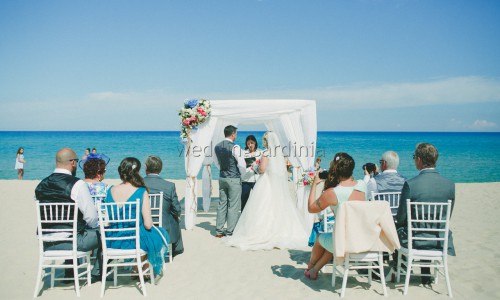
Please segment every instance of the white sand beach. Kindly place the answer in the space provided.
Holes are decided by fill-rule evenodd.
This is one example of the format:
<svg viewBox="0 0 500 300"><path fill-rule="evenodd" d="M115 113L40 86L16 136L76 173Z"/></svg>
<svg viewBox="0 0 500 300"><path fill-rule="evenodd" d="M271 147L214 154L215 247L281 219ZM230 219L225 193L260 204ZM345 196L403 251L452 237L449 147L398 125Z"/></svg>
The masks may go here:
<svg viewBox="0 0 500 300"><path fill-rule="evenodd" d="M309 251L295 250L281 250L246 252L225 246L221 240L214 238L214 231L217 200L217 182L214 181L214 193L210 210L206 213L202 211L200 202L196 227L190 231L183 230L185 252L168 264L164 275L156 286L146 283L149 299L337 299L340 295L340 282L334 291L331 285L331 266L314 282L303 276L309 257ZM500 241L497 237L500 230L498 196L500 192L500 183L469 183L457 184L455 209L451 221L457 255L449 259L450 275L453 292L455 299L500 299ZM35 213L33 197L37 181L0 180L0 185L5 205L0 214L2 223L1 238L5 253L1 256L2 278L0 285L0 299L32 299L38 261L38 244L35 233ZM403 284L387 283L389 299L448 299L444 277L430 288L419 285L419 276L411 281L408 296L403 296ZM352 277L347 284L346 299L384 299L380 283L376 280L370 288L366 278ZM144 299L141 292L129 281L125 281L116 288L108 285L105 294L105 299ZM73 285L60 285L51 290L46 283L40 295L40 299L76 299ZM101 282L81 288L81 299L99 299ZM183 205L185 181L175 181L179 197ZM119 180L104 180L115 185Z"/></svg>

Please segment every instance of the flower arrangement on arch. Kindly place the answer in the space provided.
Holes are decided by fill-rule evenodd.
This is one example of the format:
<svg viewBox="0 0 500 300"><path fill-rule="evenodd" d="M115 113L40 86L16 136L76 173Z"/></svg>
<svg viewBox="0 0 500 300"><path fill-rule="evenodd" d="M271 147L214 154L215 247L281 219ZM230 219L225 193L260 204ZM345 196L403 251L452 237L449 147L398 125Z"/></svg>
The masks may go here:
<svg viewBox="0 0 500 300"><path fill-rule="evenodd" d="M314 167L312 167L303 172L301 176L301 181L300 179L299 184L301 183L305 186L308 186L312 184L314 180L315 175L315 171Z"/></svg>
<svg viewBox="0 0 500 300"><path fill-rule="evenodd" d="M181 131L180 135L181 139L185 140L189 137L189 133L198 126L206 122L209 118L211 114L211 105L209 101L204 99L189 99L184 101L184 107L179 111L179 115L181 118Z"/></svg>

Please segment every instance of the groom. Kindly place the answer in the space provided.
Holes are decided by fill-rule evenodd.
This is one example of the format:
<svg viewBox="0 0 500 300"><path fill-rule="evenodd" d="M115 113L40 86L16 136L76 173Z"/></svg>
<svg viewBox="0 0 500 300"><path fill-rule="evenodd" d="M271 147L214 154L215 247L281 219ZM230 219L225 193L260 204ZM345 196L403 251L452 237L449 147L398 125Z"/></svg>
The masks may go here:
<svg viewBox="0 0 500 300"><path fill-rule="evenodd" d="M246 165L243 154L240 147L234 144L237 134L237 128L231 125L224 127L225 139L216 145L214 149L215 153L214 162L220 171L219 184L219 202L217 210L216 227L216 238L220 238L224 236L231 236L238 220L241 203L241 175L246 169ZM227 220L227 228L224 233L224 226Z"/></svg>

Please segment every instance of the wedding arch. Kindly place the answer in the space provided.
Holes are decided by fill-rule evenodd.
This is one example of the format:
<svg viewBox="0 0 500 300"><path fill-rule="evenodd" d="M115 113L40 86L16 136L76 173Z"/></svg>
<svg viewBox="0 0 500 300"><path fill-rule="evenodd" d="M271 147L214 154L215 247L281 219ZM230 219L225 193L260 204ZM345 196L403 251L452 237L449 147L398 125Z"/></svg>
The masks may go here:
<svg viewBox="0 0 500 300"><path fill-rule="evenodd" d="M197 183L197 176L203 166L202 188L203 198L203 210L208 211L211 199L211 168L214 153L213 149L217 143L224 139L223 129L228 125L238 126L240 124L264 124L268 130L275 132L279 138L282 150L293 166L293 178L296 183L303 170L307 170L313 167L315 160L317 127L316 112L316 103L312 100L281 100L270 99L266 100L210 100L211 114L207 121L190 131L187 137L184 150L186 178L185 205L185 223L186 229L191 230L196 223L196 217L198 206ZM313 216L307 212L307 204L308 188L302 184L295 184L297 196L297 207L302 210L306 223L311 229L313 224Z"/></svg>

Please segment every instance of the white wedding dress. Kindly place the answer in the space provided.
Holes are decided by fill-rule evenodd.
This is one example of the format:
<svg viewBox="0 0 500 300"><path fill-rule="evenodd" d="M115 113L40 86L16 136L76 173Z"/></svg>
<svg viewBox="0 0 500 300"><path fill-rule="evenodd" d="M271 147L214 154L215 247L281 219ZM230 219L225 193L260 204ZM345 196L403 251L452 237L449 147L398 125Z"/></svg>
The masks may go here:
<svg viewBox="0 0 500 300"><path fill-rule="evenodd" d="M253 189L244 210L239 219L232 236L226 239L226 245L240 248L244 250L267 250L275 248L286 249L294 249L307 248L309 234L306 229L304 220L295 205L295 199L292 198L289 187L285 161L281 150L277 137L274 133L268 132L268 150L263 154L268 156L268 164L265 173L260 176Z"/></svg>

